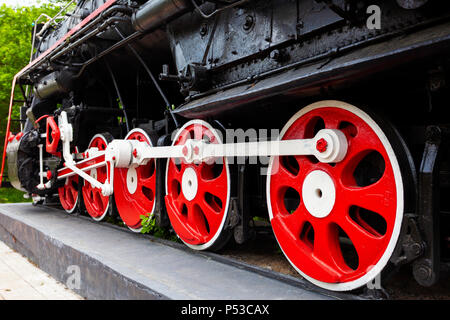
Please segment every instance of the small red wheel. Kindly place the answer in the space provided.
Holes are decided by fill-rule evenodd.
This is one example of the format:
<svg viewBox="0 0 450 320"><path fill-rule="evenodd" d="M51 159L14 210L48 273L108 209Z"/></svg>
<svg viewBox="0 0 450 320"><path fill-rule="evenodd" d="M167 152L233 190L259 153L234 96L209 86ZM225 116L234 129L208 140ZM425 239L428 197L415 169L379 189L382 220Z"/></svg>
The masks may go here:
<svg viewBox="0 0 450 320"><path fill-rule="evenodd" d="M320 287L337 291L351 290L364 285L377 276L387 264L393 252L400 233L404 208L404 185L398 158L402 150L397 149L395 153L392 145L393 135L389 141L385 131L367 114L354 106L339 101L323 101L311 105L301 110L291 118L282 131L280 136L282 140L312 138L318 130L325 128L342 130L348 141L348 150L344 160L334 164L321 163L311 156L272 157L267 180L267 202L272 226L279 245L291 264L306 278Z"/></svg>
<svg viewBox="0 0 450 320"><path fill-rule="evenodd" d="M64 186L58 188L59 199L62 206L66 212L70 213L74 212L77 206L79 193L78 190L78 182L79 180L78 175L72 175L74 176L67 177Z"/></svg>
<svg viewBox="0 0 450 320"><path fill-rule="evenodd" d="M94 188L89 182L85 181L82 187L82 193L84 205L88 213L95 221L99 221L103 220L107 213L110 208L110 196L104 196L99 188ZM92 148L94 147L101 151L106 150L107 144L112 140L112 136L109 134L96 134L91 140L89 144L88 148ZM107 178L107 170L106 166L102 166L104 167L94 168L87 172L91 176L98 180L99 182L104 183Z"/></svg>
<svg viewBox="0 0 450 320"><path fill-rule="evenodd" d="M230 178L228 162L225 158L201 163L188 163L183 159L168 159L166 170L166 192L165 201L168 214L173 228L181 240L188 246L196 250L203 250L207 249L214 250L219 248L225 244L229 237L229 232L223 229L227 217L230 195ZM174 139L173 145L183 145L188 139L205 140L209 143L222 143L220 136L207 122L199 120L194 120L185 124L178 132Z"/></svg>
<svg viewBox="0 0 450 320"><path fill-rule="evenodd" d="M140 215L153 215L155 207L156 185L156 163L154 159L150 159L147 164L136 167L124 168L116 168L114 175L114 195L117 208L120 216L125 224L133 231L139 232L142 228ZM146 142L149 146L153 146L152 142L149 136L143 129L138 128L130 131L125 139L128 140L136 140Z"/></svg>

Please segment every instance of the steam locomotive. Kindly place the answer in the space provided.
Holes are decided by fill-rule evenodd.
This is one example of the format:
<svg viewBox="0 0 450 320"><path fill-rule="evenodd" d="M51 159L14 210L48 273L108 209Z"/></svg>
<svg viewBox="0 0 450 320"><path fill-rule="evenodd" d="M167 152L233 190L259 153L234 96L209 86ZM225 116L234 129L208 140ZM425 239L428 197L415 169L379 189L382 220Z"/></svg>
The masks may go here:
<svg viewBox="0 0 450 320"><path fill-rule="evenodd" d="M28 193L36 203L57 194L66 212L85 212L97 222L117 214L128 228L139 233L143 214L154 218L159 227L172 228L183 243L195 250L219 250L230 241L245 243L258 228L256 221L266 220L285 256L300 274L315 285L333 291L350 291L364 286L380 274L408 264L417 283L428 287L438 282L442 264L448 263L450 202L446 196L450 186L448 103L449 99L450 5L448 1L412 0L79 0L70 12L64 11L43 23L36 21L30 63L14 77L12 93L17 87L23 92L23 106L11 96L2 168L7 161L8 177L14 187ZM12 108L20 108L20 133L10 133Z"/></svg>

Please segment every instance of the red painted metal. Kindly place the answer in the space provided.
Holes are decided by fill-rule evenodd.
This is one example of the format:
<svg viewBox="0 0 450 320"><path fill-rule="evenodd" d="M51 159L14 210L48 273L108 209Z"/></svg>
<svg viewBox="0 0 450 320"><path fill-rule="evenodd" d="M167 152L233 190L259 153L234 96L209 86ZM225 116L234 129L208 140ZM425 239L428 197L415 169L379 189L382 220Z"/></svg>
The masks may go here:
<svg viewBox="0 0 450 320"><path fill-rule="evenodd" d="M36 124L40 122L42 120L50 116L48 115L44 115L40 117L35 121Z"/></svg>
<svg viewBox="0 0 450 320"><path fill-rule="evenodd" d="M46 151L51 154L56 154L57 152L58 143L59 143L61 135L60 130L54 119L54 117L49 116L48 118L47 116L46 129Z"/></svg>
<svg viewBox="0 0 450 320"><path fill-rule="evenodd" d="M322 153L323 151L324 153L327 149L328 145L327 141L323 138L319 139L316 143L316 150Z"/></svg>
<svg viewBox="0 0 450 320"><path fill-rule="evenodd" d="M16 140L19 141L23 135L24 133L23 132L19 132L15 137Z"/></svg>
<svg viewBox="0 0 450 320"><path fill-rule="evenodd" d="M90 183L85 180L82 189L82 194L87 213L95 219L99 219L103 217L105 212L108 208L109 202L109 196L103 196L101 190L98 188L93 187ZM104 151L107 146L107 142L104 137L98 136L92 140L88 147L89 148L97 147L99 151ZM107 166L103 166L92 170L96 170L97 180L101 183L105 183L107 176Z"/></svg>
<svg viewBox="0 0 450 320"><path fill-rule="evenodd" d="M9 134L8 141L8 142L12 142L14 140L15 136L15 135L10 132Z"/></svg>
<svg viewBox="0 0 450 320"><path fill-rule="evenodd" d="M73 175L75 176L68 177L64 186L59 188L58 187L58 191L60 202L62 206L66 211L71 212L74 210L78 200L78 186L79 178L77 175Z"/></svg>
<svg viewBox="0 0 450 320"><path fill-rule="evenodd" d="M102 154L95 157L89 158L91 159L86 159L77 163L76 166L78 169L82 169L86 168L103 163L103 167L104 166L106 165L105 160L105 156L106 155ZM65 168L59 170L57 176L60 177L73 172L70 168L65 167Z"/></svg>
<svg viewBox="0 0 450 320"><path fill-rule="evenodd" d="M141 226L141 215L151 215L153 212L155 204L156 186L156 163L154 159L150 159L147 164L136 167L137 189L131 194L127 186L127 178L128 168L116 168L114 174L114 195L116 204L119 214L126 225L133 229L139 229ZM140 131L134 131L127 138L127 140L137 140L151 145L151 141L149 141L149 137Z"/></svg>
<svg viewBox="0 0 450 320"><path fill-rule="evenodd" d="M199 245L204 244L211 240L218 232L223 218L226 213L225 205L229 196L228 179L225 160L214 163L208 162L203 162L198 164L190 163L186 163L184 159L180 159L170 158L166 177L167 181L167 193L165 200L167 210L172 226L179 237L186 243L193 245ZM209 139L211 143L219 143L211 130L202 125L196 124L192 124L183 129L176 142L175 145L183 145L191 136L197 140L202 140L205 136ZM197 193L191 201L187 200L182 191L182 184L183 174L189 168L193 169L197 177L198 185Z"/></svg>
<svg viewBox="0 0 450 320"><path fill-rule="evenodd" d="M6 156L6 152L10 130L12 109L13 108L15 87L18 79L20 79L21 75L45 57L60 45L64 45L65 41L75 33L96 17L102 12L114 4L118 0L109 0L98 8L73 28L64 36L60 39L51 47L30 63L15 75L12 82L11 94L10 99L7 126L5 136L4 147L2 159L2 163L0 175L0 187L1 187L4 170L5 160Z"/></svg>
<svg viewBox="0 0 450 320"><path fill-rule="evenodd" d="M315 161L307 156L299 156L288 158L275 157L270 184L270 198L273 216L271 223L277 239L284 253L297 268L314 279L329 283L340 283L355 280L366 274L381 258L387 247L393 231L397 210L396 184L392 166L386 151L380 139L366 122L351 112L339 108L327 107L313 110L302 116L294 122L283 137L283 140L311 138L314 136L314 126L318 119L322 119L327 129L341 129L349 140L348 152L344 160L334 165ZM327 217L317 218L310 214L303 203L302 194L303 182L307 175L314 170L322 170L332 178L336 191L336 200L331 212ZM374 151L380 154L384 161L384 172L377 181L367 186L359 187L354 176L355 169L365 156ZM386 221L386 232L382 234L367 226L360 218L359 209L356 212L356 217L351 217L350 208L363 208L380 216ZM343 230L351 240L358 257L358 268L351 267L344 259L339 241L339 229ZM289 213L284 202L286 193L292 187L300 196L300 203L294 211ZM353 124L358 132L339 127L343 122ZM307 236L313 229L313 235ZM296 165L291 161L297 161Z"/></svg>
<svg viewBox="0 0 450 320"><path fill-rule="evenodd" d="M14 101L14 94L15 86L17 79L17 75L16 75L13 80L11 92L10 102L9 106L8 119L6 131L5 136L4 146L2 159L2 163L0 175L0 186L1 188L4 169L4 168L6 157L6 153L8 142L8 140L10 136L10 130L11 120L12 108Z"/></svg>

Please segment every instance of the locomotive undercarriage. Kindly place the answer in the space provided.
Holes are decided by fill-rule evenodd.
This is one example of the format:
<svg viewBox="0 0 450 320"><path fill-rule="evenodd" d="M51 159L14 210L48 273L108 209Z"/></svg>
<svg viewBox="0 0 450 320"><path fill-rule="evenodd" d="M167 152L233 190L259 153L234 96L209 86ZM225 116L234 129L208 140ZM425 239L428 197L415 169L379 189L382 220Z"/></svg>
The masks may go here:
<svg viewBox="0 0 450 320"><path fill-rule="evenodd" d="M151 4L110 2L103 12L89 21L64 44L41 41L38 54L54 45L46 59L37 58L17 76L17 85L34 87L21 111L22 134L8 136L8 173L13 186L28 192L37 202L57 193L66 212L85 212L98 222L116 214L132 231L141 231L141 215L153 215L160 227L171 228L186 245L196 250L219 250L231 240L242 244L254 234L255 216L267 219L283 253L298 272L318 286L335 291L355 290L381 274L406 264L412 265L413 276L421 285L430 286L438 282L441 266L449 261L449 204L447 200L449 155L446 113L450 40L447 4L429 3L416 10L405 10L403 1L379 1L384 27L370 31L365 24L368 2L336 1L261 1L234 3L206 2L199 7L183 1L160 1L166 12L159 21Z"/></svg>

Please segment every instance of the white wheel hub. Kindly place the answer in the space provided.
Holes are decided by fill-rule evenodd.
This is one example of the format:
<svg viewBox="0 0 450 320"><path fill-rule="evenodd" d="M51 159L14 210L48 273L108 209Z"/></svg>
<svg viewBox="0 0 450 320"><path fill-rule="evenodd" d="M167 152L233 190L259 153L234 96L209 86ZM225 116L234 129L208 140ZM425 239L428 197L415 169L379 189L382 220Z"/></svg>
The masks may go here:
<svg viewBox="0 0 450 320"><path fill-rule="evenodd" d="M136 192L138 183L137 172L135 168L136 167L130 167L127 171L127 175L126 179L128 192L131 194L133 194Z"/></svg>
<svg viewBox="0 0 450 320"><path fill-rule="evenodd" d="M323 218L329 215L334 206L336 198L336 191L334 183L331 177L325 172L321 170L316 170L309 173L305 179L302 188L302 198L306 208L311 215L317 218Z"/></svg>
<svg viewBox="0 0 450 320"><path fill-rule="evenodd" d="M198 179L195 170L192 168L188 167L184 172L182 178L182 191L185 198L189 201L193 200L195 197L197 193L198 189Z"/></svg>

